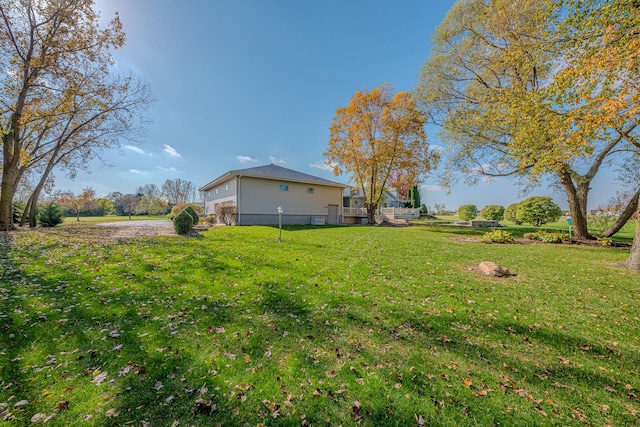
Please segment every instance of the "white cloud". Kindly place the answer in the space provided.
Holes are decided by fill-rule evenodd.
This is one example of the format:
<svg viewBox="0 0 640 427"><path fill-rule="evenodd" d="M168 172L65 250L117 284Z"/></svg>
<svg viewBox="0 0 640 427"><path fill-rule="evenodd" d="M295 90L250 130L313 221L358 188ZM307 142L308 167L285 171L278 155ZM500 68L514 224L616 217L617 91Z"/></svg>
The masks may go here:
<svg viewBox="0 0 640 427"><path fill-rule="evenodd" d="M443 186L435 185L422 185L421 184L420 189L427 191L436 192L442 191L446 191L446 190Z"/></svg>
<svg viewBox="0 0 640 427"><path fill-rule="evenodd" d="M163 151L165 151L168 155L172 157L180 158L182 157L174 148L169 145L165 144L163 144Z"/></svg>
<svg viewBox="0 0 640 427"><path fill-rule="evenodd" d="M155 166L159 169L163 171L172 172L176 172L177 170L177 169L173 167L169 167Z"/></svg>
<svg viewBox="0 0 640 427"><path fill-rule="evenodd" d="M237 158L241 163L255 163L259 161L256 159L250 158L252 157L242 155L238 155Z"/></svg>
<svg viewBox="0 0 640 427"><path fill-rule="evenodd" d="M136 169L130 169L129 173L130 172L136 174L143 174L145 173Z"/></svg>
<svg viewBox="0 0 640 427"><path fill-rule="evenodd" d="M310 163L309 166L313 168L332 172L334 167L326 162L317 161L313 163Z"/></svg>
<svg viewBox="0 0 640 427"><path fill-rule="evenodd" d="M286 165L287 163L287 161L283 159L279 158L278 158L271 156L270 159L271 163L275 164Z"/></svg>
<svg viewBox="0 0 640 427"><path fill-rule="evenodd" d="M124 145L125 148L140 154L145 154L145 151L138 147L129 145Z"/></svg>

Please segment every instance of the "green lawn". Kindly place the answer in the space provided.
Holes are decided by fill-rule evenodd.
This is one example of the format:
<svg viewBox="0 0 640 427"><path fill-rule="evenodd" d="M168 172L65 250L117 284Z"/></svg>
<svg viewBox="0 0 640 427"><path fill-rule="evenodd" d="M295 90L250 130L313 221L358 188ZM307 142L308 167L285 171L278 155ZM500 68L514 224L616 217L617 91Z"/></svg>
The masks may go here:
<svg viewBox="0 0 640 427"><path fill-rule="evenodd" d="M614 266L628 257L628 249L546 244L485 245L448 239L480 233L475 229L446 226L414 226L406 228L359 226L286 227L280 244L276 227L221 227L190 237L171 236L118 242L109 239L110 230L85 224L51 230L29 230L12 233L13 243L0 245L0 417L8 425L23 425L55 414L49 425L249 426L526 425L638 425L640 421L640 307L634 302L640 291L640 274ZM480 277L468 268L486 260L497 261L518 275L504 279Z"/></svg>

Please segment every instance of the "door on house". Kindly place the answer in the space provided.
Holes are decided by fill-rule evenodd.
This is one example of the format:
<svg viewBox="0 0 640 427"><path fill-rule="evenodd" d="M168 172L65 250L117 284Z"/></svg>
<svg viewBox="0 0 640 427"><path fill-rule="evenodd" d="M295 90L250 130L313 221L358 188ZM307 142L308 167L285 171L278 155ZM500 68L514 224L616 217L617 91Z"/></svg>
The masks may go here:
<svg viewBox="0 0 640 427"><path fill-rule="evenodd" d="M338 224L338 205L334 205L330 204L328 206L328 211L327 224Z"/></svg>

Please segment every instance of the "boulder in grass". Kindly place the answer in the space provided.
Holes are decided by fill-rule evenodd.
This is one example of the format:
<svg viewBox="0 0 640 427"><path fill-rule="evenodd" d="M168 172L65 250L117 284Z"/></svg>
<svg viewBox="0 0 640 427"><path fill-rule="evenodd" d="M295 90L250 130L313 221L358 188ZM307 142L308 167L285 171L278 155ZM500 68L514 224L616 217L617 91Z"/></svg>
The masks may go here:
<svg viewBox="0 0 640 427"><path fill-rule="evenodd" d="M479 268L484 274L488 276L503 277L508 277L512 275L508 268L501 266L494 262L484 261L479 264Z"/></svg>

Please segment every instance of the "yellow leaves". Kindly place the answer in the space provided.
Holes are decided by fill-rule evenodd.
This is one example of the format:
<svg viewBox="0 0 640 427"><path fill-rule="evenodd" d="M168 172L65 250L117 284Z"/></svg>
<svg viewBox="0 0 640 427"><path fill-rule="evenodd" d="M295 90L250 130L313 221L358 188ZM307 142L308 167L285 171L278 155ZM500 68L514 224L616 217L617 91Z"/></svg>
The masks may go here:
<svg viewBox="0 0 640 427"><path fill-rule="evenodd" d="M424 125L426 119L417 107L415 101L408 92L402 91L394 95L392 85L384 84L370 91L365 90L356 92L347 106L338 108L331 124L329 146L324 154L330 164L334 165L334 173L347 172L360 187L367 190L367 205L377 206L383 193L384 188L392 173L397 170L405 170L415 176L419 176L429 171L436 164L437 156L428 150Z"/></svg>

